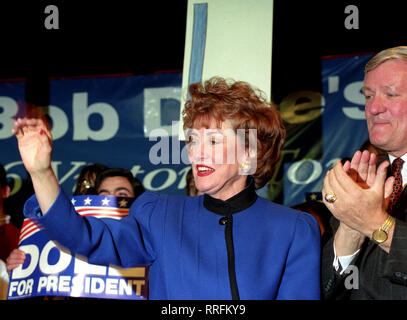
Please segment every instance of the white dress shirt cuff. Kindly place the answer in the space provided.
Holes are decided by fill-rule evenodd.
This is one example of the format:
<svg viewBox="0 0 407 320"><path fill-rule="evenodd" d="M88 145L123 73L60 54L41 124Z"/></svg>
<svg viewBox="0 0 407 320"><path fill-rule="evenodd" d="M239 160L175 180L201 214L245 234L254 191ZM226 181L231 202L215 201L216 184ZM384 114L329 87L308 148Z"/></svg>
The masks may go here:
<svg viewBox="0 0 407 320"><path fill-rule="evenodd" d="M335 269L335 271L338 271L341 266L341 268L340 275L344 274L343 273L348 267L357 254L359 253L360 249L357 250L357 251L350 255L342 256L338 257L336 253L335 246L336 245L333 245L334 253L334 257L333 266Z"/></svg>

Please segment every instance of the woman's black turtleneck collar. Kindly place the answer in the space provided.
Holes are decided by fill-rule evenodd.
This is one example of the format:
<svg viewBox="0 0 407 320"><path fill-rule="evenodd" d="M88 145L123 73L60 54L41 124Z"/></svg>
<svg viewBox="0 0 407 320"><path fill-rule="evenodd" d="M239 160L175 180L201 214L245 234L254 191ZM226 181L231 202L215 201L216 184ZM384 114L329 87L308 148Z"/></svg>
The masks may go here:
<svg viewBox="0 0 407 320"><path fill-rule="evenodd" d="M237 194L230 198L225 201L218 199L216 199L206 194L204 196L203 204L206 209L210 211L220 215L224 215L233 214L244 210L251 206L257 199L257 193L255 192L254 179L249 176L248 181L246 188Z"/></svg>

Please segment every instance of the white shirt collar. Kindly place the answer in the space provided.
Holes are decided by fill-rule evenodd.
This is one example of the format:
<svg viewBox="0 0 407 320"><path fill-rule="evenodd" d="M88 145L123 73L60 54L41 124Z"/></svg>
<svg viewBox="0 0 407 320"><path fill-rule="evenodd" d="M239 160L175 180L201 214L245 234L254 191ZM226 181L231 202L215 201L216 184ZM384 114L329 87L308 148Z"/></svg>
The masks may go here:
<svg viewBox="0 0 407 320"><path fill-rule="evenodd" d="M404 160L403 166L401 172L403 183L404 186L407 182L407 164L406 166L407 160L407 154L402 155L404 156L399 157ZM391 165L396 158L397 157L391 156L393 155L388 154Z"/></svg>
<svg viewBox="0 0 407 320"><path fill-rule="evenodd" d="M388 154L390 162L390 163L394 163L392 162L397 158L393 156L389 154ZM400 158L404 160L404 162L407 162L407 153L402 156Z"/></svg>

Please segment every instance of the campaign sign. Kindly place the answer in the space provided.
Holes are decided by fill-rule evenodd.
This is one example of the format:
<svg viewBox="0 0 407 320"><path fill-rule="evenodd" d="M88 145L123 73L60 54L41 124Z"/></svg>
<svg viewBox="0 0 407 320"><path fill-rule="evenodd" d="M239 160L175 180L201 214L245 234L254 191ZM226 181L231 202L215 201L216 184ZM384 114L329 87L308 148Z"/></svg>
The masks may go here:
<svg viewBox="0 0 407 320"><path fill-rule="evenodd" d="M328 170L332 168L337 161L347 158L352 158L354 152L358 150L368 138L368 133L364 111L365 98L361 90L363 85L364 73L364 65L372 58L372 54L327 58L322 60L322 95L319 109L322 127L322 133L317 128L308 135L300 138L313 141L323 149L320 158L316 152L313 157L306 157L294 162L284 164L284 204L290 206L304 202L306 193L322 192L323 180ZM300 150L286 150L294 153ZM295 134L300 137L299 133Z"/></svg>
<svg viewBox="0 0 407 320"><path fill-rule="evenodd" d="M49 105L36 108L49 119L53 141L52 167L65 194L72 194L81 169L91 163L99 162L110 167L117 167L129 169L142 183L146 190L178 195L185 194L185 177L191 165L180 156L185 147L185 142L178 139L179 127L172 124L179 123L182 73L178 72L146 75L117 75L94 77L53 79L49 81ZM26 116L25 81L20 81L0 82L0 150L4 150L0 156L0 161L5 167L10 186L13 205L10 209L17 215L19 211L16 207L32 194L32 190L28 190L30 183L18 150L17 140L11 131L16 118Z"/></svg>
<svg viewBox="0 0 407 320"><path fill-rule="evenodd" d="M89 264L84 257L72 256L68 250L60 247L48 238L45 233L31 219L25 219L20 235L19 249L26 253L25 263L11 272L8 293L8 300L39 296L63 296L120 299L146 299L148 295L148 267L138 267L122 269L114 266L104 266ZM120 219L128 215L130 206L135 199L131 198L121 198L112 196L83 195L72 197L72 202L79 215L107 219Z"/></svg>

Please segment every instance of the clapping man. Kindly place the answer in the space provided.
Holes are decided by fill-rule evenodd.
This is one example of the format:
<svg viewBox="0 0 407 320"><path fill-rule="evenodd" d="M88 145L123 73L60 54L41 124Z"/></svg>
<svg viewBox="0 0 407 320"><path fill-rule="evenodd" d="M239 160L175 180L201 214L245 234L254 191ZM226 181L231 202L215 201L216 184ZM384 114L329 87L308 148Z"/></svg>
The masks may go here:
<svg viewBox="0 0 407 320"><path fill-rule="evenodd" d="M376 156L367 152L356 152L351 162L347 162L343 165L339 162L325 175L323 191L324 202L336 219L336 231L333 238L324 246L322 264L322 292L325 299L407 299L407 192L402 188L407 179L407 103L407 46L385 49L372 58L366 65L363 92L366 98L365 111L370 140L373 145L386 151L389 158L376 166ZM352 281L346 281L348 277L352 277Z"/></svg>

